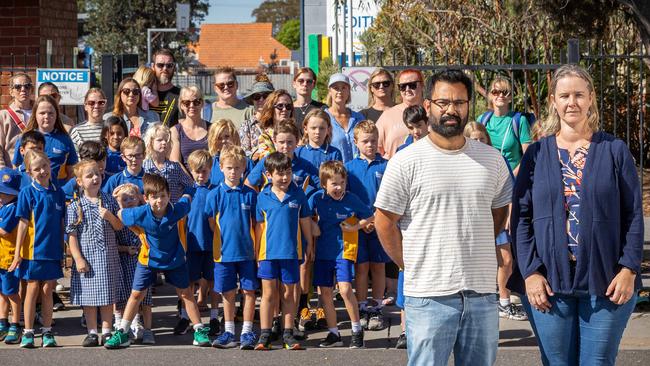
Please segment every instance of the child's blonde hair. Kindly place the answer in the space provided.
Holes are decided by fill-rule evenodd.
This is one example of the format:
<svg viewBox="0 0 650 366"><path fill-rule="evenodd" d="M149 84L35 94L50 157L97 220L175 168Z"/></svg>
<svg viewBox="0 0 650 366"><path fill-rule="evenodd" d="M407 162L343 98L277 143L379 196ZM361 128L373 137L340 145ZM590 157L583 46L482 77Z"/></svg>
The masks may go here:
<svg viewBox="0 0 650 366"><path fill-rule="evenodd" d="M114 198L118 199L120 195L124 194L133 196L138 198L139 203L143 203L142 195L138 186L132 183L125 183L120 185L113 190L112 195Z"/></svg>
<svg viewBox="0 0 650 366"><path fill-rule="evenodd" d="M220 165L223 165L225 161L233 161L241 166L246 166L246 156L244 150L240 146L234 145L228 145L224 146L221 152L219 161Z"/></svg>
<svg viewBox="0 0 650 366"><path fill-rule="evenodd" d="M146 131L144 139L145 144L146 148L146 156L150 159L153 155L153 143L155 138L161 133L164 137L163 138L167 140L167 144L165 154L165 158L169 159L172 147L171 132L169 128L161 123L156 123L149 126Z"/></svg>
<svg viewBox="0 0 650 366"><path fill-rule="evenodd" d="M28 173L31 169L31 166L34 161L39 159L43 159L47 161L50 165L50 161L48 157L45 152L39 150L31 149L32 150L27 150L24 155L24 161L25 167Z"/></svg>
<svg viewBox="0 0 650 366"><path fill-rule="evenodd" d="M486 137L487 143L487 144L491 146L492 144L491 139L488 132L487 132L486 128L483 124L473 121L469 121L466 125L462 134L466 137L470 138L471 133L476 131L480 132Z"/></svg>
<svg viewBox="0 0 650 366"><path fill-rule="evenodd" d="M307 126L309 122L312 118L319 118L325 120L328 127L329 131L325 139L324 143L327 144L331 143L332 135L332 125L330 117L328 113L320 109L316 108L308 112L306 116L304 117L302 125L303 133L301 144L306 145L309 143L309 138L307 130Z"/></svg>
<svg viewBox="0 0 650 366"><path fill-rule="evenodd" d="M345 180L347 180L347 171L344 166L343 162L335 160L324 162L320 167L319 172L319 176L321 187L325 188L328 180L332 179L335 175L339 175Z"/></svg>
<svg viewBox="0 0 650 366"><path fill-rule="evenodd" d="M143 65L138 68L134 74L133 77L137 82L140 86L146 86L150 88L156 83L156 77L154 71L150 68Z"/></svg>
<svg viewBox="0 0 650 366"><path fill-rule="evenodd" d="M74 172L75 176L77 179L81 179L83 175L83 170L88 166L94 165L97 166L97 161L90 159L85 159L78 163L74 166Z"/></svg>
<svg viewBox="0 0 650 366"><path fill-rule="evenodd" d="M140 148L144 151L143 152L147 149L146 148L144 141L140 138L136 136L127 136L122 142L120 146L120 152L123 153L127 149L135 149L138 147L142 147Z"/></svg>
<svg viewBox="0 0 650 366"><path fill-rule="evenodd" d="M221 152L217 149L217 145L219 138L222 134L226 132L230 133L230 141L232 145L240 146L241 144L237 129L233 123L230 119L219 119L218 121L210 126L208 133L208 141L209 153L213 156Z"/></svg>
<svg viewBox="0 0 650 366"><path fill-rule="evenodd" d="M360 122L354 127L353 134L353 135L355 142L357 139L359 134L362 133L374 134L378 136L378 130L375 124L371 121L368 120L364 120Z"/></svg>
<svg viewBox="0 0 650 366"><path fill-rule="evenodd" d="M204 149L199 149L201 150L196 150L191 153L187 159L187 163L191 171L196 171L208 167L212 167L213 161L212 157L208 151Z"/></svg>

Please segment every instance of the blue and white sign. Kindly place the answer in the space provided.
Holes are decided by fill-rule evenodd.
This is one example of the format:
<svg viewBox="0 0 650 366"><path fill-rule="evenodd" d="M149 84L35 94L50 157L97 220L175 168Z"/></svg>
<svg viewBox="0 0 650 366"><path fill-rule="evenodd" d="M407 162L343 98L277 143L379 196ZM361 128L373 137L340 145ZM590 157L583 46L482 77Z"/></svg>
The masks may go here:
<svg viewBox="0 0 650 366"><path fill-rule="evenodd" d="M90 70L86 69L37 69L37 89L42 83L51 82L57 86L61 95L60 105L83 105L84 101L84 97L90 86Z"/></svg>

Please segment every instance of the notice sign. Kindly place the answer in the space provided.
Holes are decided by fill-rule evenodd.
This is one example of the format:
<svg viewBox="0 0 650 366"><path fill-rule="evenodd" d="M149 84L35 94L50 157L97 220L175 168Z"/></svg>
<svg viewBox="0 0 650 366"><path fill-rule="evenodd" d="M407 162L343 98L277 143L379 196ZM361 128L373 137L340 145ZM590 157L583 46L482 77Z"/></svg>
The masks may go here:
<svg viewBox="0 0 650 366"><path fill-rule="evenodd" d="M51 82L57 86L61 95L60 105L84 105L84 97L90 86L90 70L86 69L37 69L37 89L42 83Z"/></svg>

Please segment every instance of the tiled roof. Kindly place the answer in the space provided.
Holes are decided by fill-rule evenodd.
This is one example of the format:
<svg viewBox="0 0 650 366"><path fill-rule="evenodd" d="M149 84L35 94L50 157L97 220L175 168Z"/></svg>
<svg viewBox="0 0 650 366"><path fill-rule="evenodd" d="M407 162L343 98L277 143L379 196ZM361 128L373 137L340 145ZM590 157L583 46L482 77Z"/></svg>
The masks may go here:
<svg viewBox="0 0 650 366"><path fill-rule="evenodd" d="M276 50L278 60L291 58L291 50L272 37L272 23L246 23L242 24L202 24L197 50L198 56L198 61L208 69L213 69L219 66L229 66L239 69L256 69L260 63L260 58L264 58L264 63L270 62L270 55Z"/></svg>

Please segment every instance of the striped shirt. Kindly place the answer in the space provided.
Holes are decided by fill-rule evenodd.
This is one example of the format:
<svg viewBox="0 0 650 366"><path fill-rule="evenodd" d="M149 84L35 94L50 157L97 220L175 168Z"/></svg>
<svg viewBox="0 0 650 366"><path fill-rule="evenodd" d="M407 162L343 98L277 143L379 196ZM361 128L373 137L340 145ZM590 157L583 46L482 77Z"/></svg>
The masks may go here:
<svg viewBox="0 0 650 366"><path fill-rule="evenodd" d="M87 121L72 128L70 132L70 136L74 144L75 148L78 152L80 147L83 142L88 141L95 141L100 142L101 138L101 134L103 126L104 125L100 123L96 124Z"/></svg>
<svg viewBox="0 0 650 366"><path fill-rule="evenodd" d="M425 137L398 153L389 161L375 203L375 207L400 215L399 225L402 233L404 267L404 295L415 297L446 296L465 290L473 290L480 293L495 293L496 264L494 228L491 209L503 207L511 202L512 185L507 166L497 150L487 145L468 139L462 149L453 151L443 150L434 145L429 137Z"/></svg>

